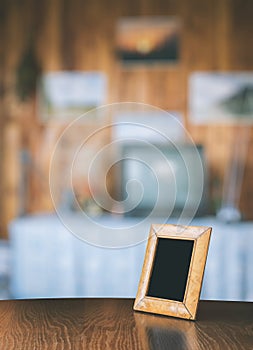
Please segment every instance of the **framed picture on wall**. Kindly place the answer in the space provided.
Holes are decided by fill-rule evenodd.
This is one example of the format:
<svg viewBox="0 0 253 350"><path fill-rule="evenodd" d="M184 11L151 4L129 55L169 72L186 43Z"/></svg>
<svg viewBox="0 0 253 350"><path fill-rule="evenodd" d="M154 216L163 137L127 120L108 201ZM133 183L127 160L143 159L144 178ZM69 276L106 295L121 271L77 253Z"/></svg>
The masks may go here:
<svg viewBox="0 0 253 350"><path fill-rule="evenodd" d="M118 21L116 31L116 49L117 55L121 62L128 64L134 63L140 63L144 64L149 63L177 63L179 59L180 34L181 24L178 18L172 17L155 16L153 17L123 17Z"/></svg>
<svg viewBox="0 0 253 350"><path fill-rule="evenodd" d="M107 80L106 76L103 72L95 71L57 71L46 73L43 75L39 84L39 117L42 122L45 122L49 120L61 121L62 122L71 120L78 117L84 113L105 103L106 99Z"/></svg>
<svg viewBox="0 0 253 350"><path fill-rule="evenodd" d="M226 73L202 72L195 72L190 76L189 85L189 117L191 122L195 124L226 123L242 123L253 124L253 72L230 72Z"/></svg>

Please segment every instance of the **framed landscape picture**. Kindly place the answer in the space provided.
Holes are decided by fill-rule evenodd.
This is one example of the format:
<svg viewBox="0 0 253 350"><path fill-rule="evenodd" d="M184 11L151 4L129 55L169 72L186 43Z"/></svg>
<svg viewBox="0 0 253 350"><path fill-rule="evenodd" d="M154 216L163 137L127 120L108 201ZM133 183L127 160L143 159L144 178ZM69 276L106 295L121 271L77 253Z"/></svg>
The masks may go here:
<svg viewBox="0 0 253 350"><path fill-rule="evenodd" d="M240 123L253 124L253 72L237 72L223 73L197 72L191 75L189 83L189 117L191 122L195 124L224 123Z"/></svg>
<svg viewBox="0 0 253 350"><path fill-rule="evenodd" d="M104 73L97 71L57 71L45 73L42 77L39 86L39 116L41 121L45 122L49 120L62 121L70 121L74 118L78 117L84 113L105 103L106 98L107 80L106 76Z"/></svg>
<svg viewBox="0 0 253 350"><path fill-rule="evenodd" d="M177 63L179 59L180 33L181 25L179 20L175 17L153 16L155 17L128 17L122 18L117 22L116 41L116 49L119 59L124 63L140 63L144 64L149 63L165 63L172 62Z"/></svg>

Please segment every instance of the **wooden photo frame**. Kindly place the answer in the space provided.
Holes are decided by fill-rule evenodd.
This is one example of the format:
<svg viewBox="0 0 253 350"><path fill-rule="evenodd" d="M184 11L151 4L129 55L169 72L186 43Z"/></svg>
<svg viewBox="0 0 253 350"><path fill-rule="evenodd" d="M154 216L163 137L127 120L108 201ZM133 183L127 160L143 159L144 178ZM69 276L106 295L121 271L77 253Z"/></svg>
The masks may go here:
<svg viewBox="0 0 253 350"><path fill-rule="evenodd" d="M196 319L197 308L200 295L205 265L208 251L211 232L212 228L201 226L187 226L164 224L153 224L151 227L141 276L137 294L134 305L134 310L147 312L182 318L192 320Z"/></svg>

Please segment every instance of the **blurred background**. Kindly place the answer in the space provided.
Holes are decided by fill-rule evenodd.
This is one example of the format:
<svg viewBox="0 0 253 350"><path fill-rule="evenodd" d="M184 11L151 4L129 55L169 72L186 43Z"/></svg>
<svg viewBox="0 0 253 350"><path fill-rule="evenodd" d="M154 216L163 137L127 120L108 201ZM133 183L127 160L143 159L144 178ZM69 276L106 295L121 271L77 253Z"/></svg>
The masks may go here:
<svg viewBox="0 0 253 350"><path fill-rule="evenodd" d="M135 102L148 104L169 112L174 122L164 120L164 114L148 110L113 110L109 117L125 122L137 120L151 127L157 126L180 144L185 144L185 132L178 128L178 122L184 126L198 147L205 175L204 190L200 211L196 213L193 223L213 227L213 234L201 298L232 300L253 300L252 266L253 262L253 130L253 95L252 2L235 0L166 0L105 1L99 0L45 0L40 2L33 0L0 0L0 243L0 298L19 298L73 296L135 296L144 256L146 242L128 248L109 249L92 246L72 236L56 215L49 190L49 165L55 144L65 127L80 114L100 105L121 102ZM93 202L87 179L87 170L90 160L83 158L83 167L74 185L78 203L102 224L114 227L115 216L103 210ZM60 185L57 205L73 215L76 225L90 227L79 217L71 194L61 181L66 165L60 158L54 181ZM80 132L83 139L102 126L101 118L93 115L62 142L63 155L73 148L73 141ZM108 187L115 199L125 198L121 192L131 168L126 166L109 174ZM147 197L139 211L117 217L117 224L125 231L127 225L135 224L138 217L146 216L150 203ZM94 154L113 137L111 131L93 139L88 146L90 154ZM166 157L181 170L182 165L171 150L171 145L164 143ZM161 222L167 209L165 200L157 217L146 223L145 232L147 236L151 221ZM126 142L122 151L140 155L140 147ZM182 210L184 193L176 199L177 209ZM131 135L132 130L115 130L119 135ZM160 141L149 136L144 138L160 145ZM167 222L175 222L177 213L173 213ZM161 180L166 184L167 177Z"/></svg>

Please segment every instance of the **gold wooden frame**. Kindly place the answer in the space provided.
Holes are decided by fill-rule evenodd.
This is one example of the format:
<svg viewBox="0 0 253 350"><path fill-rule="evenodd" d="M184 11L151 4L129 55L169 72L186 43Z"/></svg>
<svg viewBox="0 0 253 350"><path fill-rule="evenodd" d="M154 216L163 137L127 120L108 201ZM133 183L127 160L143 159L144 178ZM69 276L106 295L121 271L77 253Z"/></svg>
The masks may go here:
<svg viewBox="0 0 253 350"><path fill-rule="evenodd" d="M197 226L187 226L164 224L153 224L151 227L141 276L137 294L134 305L134 310L147 312L182 318L192 320L196 319L197 308L200 295L209 244L212 229L211 227ZM147 293L153 266L156 249L159 238L177 239L188 240L193 240L194 242L189 270L183 302L155 297L147 296Z"/></svg>

